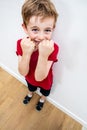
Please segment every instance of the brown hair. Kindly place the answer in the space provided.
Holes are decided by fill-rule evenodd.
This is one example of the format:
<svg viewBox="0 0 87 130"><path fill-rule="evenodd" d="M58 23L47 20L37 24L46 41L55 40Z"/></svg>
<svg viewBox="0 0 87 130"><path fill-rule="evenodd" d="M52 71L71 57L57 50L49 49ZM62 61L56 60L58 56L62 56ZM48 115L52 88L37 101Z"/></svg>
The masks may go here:
<svg viewBox="0 0 87 130"><path fill-rule="evenodd" d="M58 14L53 4L50 0L26 0L23 5L22 8L22 14L23 22L26 26L28 24L29 20L32 16L41 16L43 19L47 17L53 17L55 21L54 25L54 27L57 20Z"/></svg>

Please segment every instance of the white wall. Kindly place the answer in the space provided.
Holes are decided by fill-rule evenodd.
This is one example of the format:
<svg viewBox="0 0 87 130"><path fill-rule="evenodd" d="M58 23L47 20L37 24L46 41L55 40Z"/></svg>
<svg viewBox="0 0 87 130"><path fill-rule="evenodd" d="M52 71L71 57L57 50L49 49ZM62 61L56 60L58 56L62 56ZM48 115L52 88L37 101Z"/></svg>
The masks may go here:
<svg viewBox="0 0 87 130"><path fill-rule="evenodd" d="M52 91L49 98L47 99L65 112L67 113L86 127L87 127L87 100L86 102L87 96L87 43L86 39L87 33L87 0L75 0L71 1L67 0L52 0L54 3L56 7L59 12L59 18L58 20L56 29L54 33L53 38L59 45L60 46L59 61L54 67L55 77L53 86ZM21 6L23 2L23 0L17 1L7 0L9 1L2 0L4 1L0 1L0 42L0 65L10 73L12 74L24 83L26 83L25 82L22 76L18 73L17 68L17 57L15 53L16 47L16 42L17 40L25 35L21 27L22 20L21 17Z"/></svg>

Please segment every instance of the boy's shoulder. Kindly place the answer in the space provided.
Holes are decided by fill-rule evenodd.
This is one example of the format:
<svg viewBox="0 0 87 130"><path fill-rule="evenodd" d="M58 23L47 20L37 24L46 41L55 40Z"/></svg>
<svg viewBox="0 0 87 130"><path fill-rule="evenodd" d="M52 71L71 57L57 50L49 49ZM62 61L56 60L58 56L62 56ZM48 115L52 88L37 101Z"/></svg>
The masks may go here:
<svg viewBox="0 0 87 130"><path fill-rule="evenodd" d="M20 44L22 39L23 38L17 40L17 44Z"/></svg>
<svg viewBox="0 0 87 130"><path fill-rule="evenodd" d="M22 55L22 54L21 41L23 39L19 39L17 40L16 53L18 55Z"/></svg>
<svg viewBox="0 0 87 130"><path fill-rule="evenodd" d="M54 49L58 49L59 51L59 45L58 44L54 42Z"/></svg>

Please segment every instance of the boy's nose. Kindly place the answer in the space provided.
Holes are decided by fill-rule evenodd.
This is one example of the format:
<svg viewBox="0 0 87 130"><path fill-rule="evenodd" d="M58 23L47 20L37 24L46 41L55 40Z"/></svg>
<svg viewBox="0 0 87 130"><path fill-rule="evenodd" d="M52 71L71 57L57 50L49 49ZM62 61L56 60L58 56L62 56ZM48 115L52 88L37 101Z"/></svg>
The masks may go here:
<svg viewBox="0 0 87 130"><path fill-rule="evenodd" d="M40 40L44 40L44 34L43 33L39 33L38 37L39 37Z"/></svg>

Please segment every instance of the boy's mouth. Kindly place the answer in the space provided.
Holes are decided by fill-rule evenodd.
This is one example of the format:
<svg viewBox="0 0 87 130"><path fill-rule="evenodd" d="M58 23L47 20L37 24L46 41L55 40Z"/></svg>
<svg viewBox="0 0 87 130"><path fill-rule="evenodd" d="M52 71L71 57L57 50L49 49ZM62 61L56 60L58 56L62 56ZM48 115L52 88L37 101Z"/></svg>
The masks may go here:
<svg viewBox="0 0 87 130"><path fill-rule="evenodd" d="M33 41L35 44L35 50L39 49L38 48L38 44L39 46L40 41L33 40Z"/></svg>
<svg viewBox="0 0 87 130"><path fill-rule="evenodd" d="M38 46L38 44L41 42L39 41L38 41L34 40L35 45Z"/></svg>

